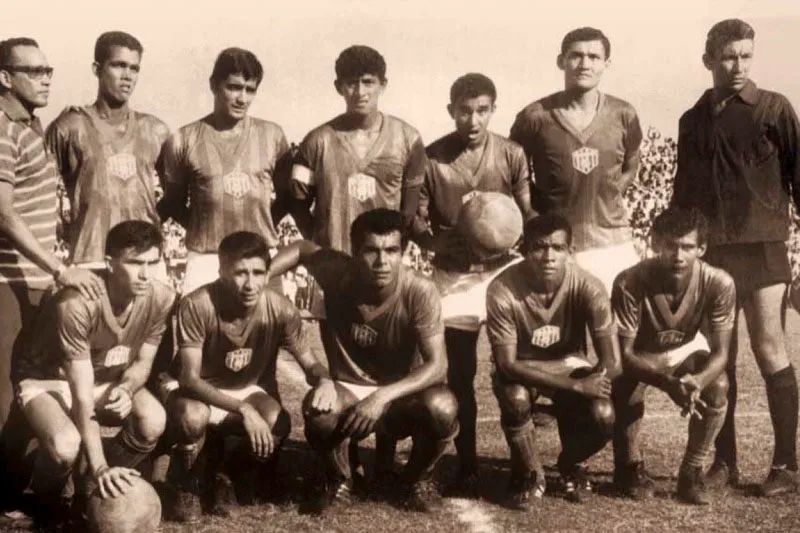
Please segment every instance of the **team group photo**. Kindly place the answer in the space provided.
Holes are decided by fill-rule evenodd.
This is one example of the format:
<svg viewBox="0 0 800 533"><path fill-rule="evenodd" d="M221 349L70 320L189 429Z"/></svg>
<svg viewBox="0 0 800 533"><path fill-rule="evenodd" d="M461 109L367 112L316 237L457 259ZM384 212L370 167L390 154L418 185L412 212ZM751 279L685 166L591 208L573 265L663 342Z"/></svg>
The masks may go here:
<svg viewBox="0 0 800 533"><path fill-rule="evenodd" d="M428 531L483 533L514 531L800 531L797 352L800 330L800 127L795 106L800 90L790 59L800 19L746 6L704 7L683 25L676 9L642 13L608 10L509 4L489 15L449 0L437 8L410 5L390 16L354 1L284 9L260 22L202 1L193 13L143 4L129 21L100 0L89 6L52 6L52 13L14 7L0 39L0 522L1 532Z"/></svg>

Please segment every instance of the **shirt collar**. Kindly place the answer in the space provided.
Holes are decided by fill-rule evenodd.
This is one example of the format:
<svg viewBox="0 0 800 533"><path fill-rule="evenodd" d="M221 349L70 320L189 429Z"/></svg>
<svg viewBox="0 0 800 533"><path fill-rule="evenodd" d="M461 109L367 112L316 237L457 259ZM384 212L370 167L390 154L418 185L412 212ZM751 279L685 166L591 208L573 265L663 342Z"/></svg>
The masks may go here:
<svg viewBox="0 0 800 533"><path fill-rule="evenodd" d="M758 94L758 90L754 82L748 80L745 85L738 93L739 98L749 105L755 105L757 102Z"/></svg>
<svg viewBox="0 0 800 533"><path fill-rule="evenodd" d="M0 111L4 112L12 121L24 123L30 125L35 117L15 98L6 93L7 94L0 95Z"/></svg>

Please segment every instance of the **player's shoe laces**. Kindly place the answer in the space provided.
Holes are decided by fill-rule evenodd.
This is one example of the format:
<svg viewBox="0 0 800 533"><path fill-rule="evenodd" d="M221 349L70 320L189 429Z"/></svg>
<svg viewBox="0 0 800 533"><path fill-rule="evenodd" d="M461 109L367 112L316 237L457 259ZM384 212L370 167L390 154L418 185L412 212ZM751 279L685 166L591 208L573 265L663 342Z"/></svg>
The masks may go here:
<svg viewBox="0 0 800 533"><path fill-rule="evenodd" d="M214 476L212 484L212 498L210 510L211 514L222 517L230 517L234 516L238 507L233 483L229 476L222 472L217 472Z"/></svg>
<svg viewBox="0 0 800 533"><path fill-rule="evenodd" d="M760 485L758 493L762 496L769 497L796 492L798 489L799 480L797 471L790 470L784 465L773 465L765 481Z"/></svg>
<svg viewBox="0 0 800 533"><path fill-rule="evenodd" d="M680 501L695 505L710 505L704 481L702 467L693 467L679 472L677 487L677 496Z"/></svg>
<svg viewBox="0 0 800 533"><path fill-rule="evenodd" d="M740 473L737 467L732 467L721 461L714 461L705 474L704 481L706 488L713 490L718 490L723 488L728 485L735 486L739 484Z"/></svg>
<svg viewBox="0 0 800 533"><path fill-rule="evenodd" d="M652 497L654 493L654 483L647 472L643 461L637 461L615 469L614 476L614 482L623 495L638 501L646 500Z"/></svg>
<svg viewBox="0 0 800 533"><path fill-rule="evenodd" d="M542 499L546 489L544 479L539 479L535 472L525 476L516 476L512 474L507 491L507 495L506 504L509 508L522 511L529 511L538 506Z"/></svg>
<svg viewBox="0 0 800 533"><path fill-rule="evenodd" d="M408 496L405 503L405 507L410 510L425 513L433 512L441 508L443 504L441 495L438 490L435 483L431 478L416 481L410 486Z"/></svg>
<svg viewBox="0 0 800 533"><path fill-rule="evenodd" d="M587 468L583 465L575 465L562 474L565 496L568 501L579 503L589 494L592 492L592 486L588 477Z"/></svg>

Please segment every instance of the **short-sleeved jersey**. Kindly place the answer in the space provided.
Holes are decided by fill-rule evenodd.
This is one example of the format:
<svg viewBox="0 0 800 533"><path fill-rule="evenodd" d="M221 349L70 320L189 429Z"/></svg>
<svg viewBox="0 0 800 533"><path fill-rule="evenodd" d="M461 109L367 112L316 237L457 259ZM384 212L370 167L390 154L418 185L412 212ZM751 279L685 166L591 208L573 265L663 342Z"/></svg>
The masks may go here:
<svg viewBox="0 0 800 533"><path fill-rule="evenodd" d="M327 323L323 338L331 375L335 379L360 385L386 385L406 377L418 361L420 341L444 332L440 299L436 288L432 282L401 266L399 279L394 293L378 307L364 305L352 258L340 252L322 248L304 263L325 292Z"/></svg>
<svg viewBox="0 0 800 533"><path fill-rule="evenodd" d="M696 261L689 284L679 303L670 305L663 291L663 285L655 260L650 258L620 273L614 283L612 294L612 305L620 336L634 338L634 350L646 353L659 353L679 347L691 341L702 328L710 332L731 330L734 326L736 307L736 293L733 279L723 270L713 267L701 260Z"/></svg>
<svg viewBox="0 0 800 533"><path fill-rule="evenodd" d="M260 299L247 318L236 320L227 309L224 288L219 280L198 288L181 300L178 317L178 336L179 348L202 348L202 364L200 376L218 388L238 389L255 384L261 384L272 394L277 394L276 370L278 352L281 347L296 356L306 351L306 346L302 332L302 322L298 311L287 298L269 289L265 289ZM173 369L173 374L177 375L177 369Z"/></svg>
<svg viewBox="0 0 800 533"><path fill-rule="evenodd" d="M280 126L268 121L249 117L245 117L241 136L228 140L209 124L209 116L183 127L167 141L165 152L165 179L168 186L188 192L189 216L186 231L186 246L188 250L203 253L216 253L220 242L226 235L238 231L251 231L262 235L270 246L278 246L278 237L271 213L271 207L276 195L275 181L279 162L289 149L285 135Z"/></svg>
<svg viewBox="0 0 800 533"><path fill-rule="evenodd" d="M487 292L487 336L492 347L516 345L518 360L553 360L585 352L587 326L595 337L612 336L616 330L608 296L601 282L592 275L573 264L567 264L563 280L548 306L542 304L532 284L530 266L524 261L508 268L489 284Z"/></svg>
<svg viewBox="0 0 800 533"><path fill-rule="evenodd" d="M315 199L313 240L320 245L349 253L351 251L349 233L352 222L362 213L377 208L386 208L400 210L403 191L408 188L422 186L425 165L425 149L418 131L400 119L384 114L380 131L373 144L363 159L358 157L341 130L341 116L311 131L300 144L295 163L311 169L310 180L306 183L293 183L293 195L297 200Z"/></svg>
<svg viewBox="0 0 800 533"><path fill-rule="evenodd" d="M564 116L559 107L560 93L556 93L531 104L518 113L509 137L522 145L528 157L533 179L531 198L534 210L544 214L557 211L565 215L573 226L574 240L577 251L623 243L632 239L627 214L622 195L631 182L622 173L623 164L633 161L637 163L642 134L636 112L630 104L613 96L601 94L596 116L583 131L578 132Z"/></svg>
<svg viewBox="0 0 800 533"><path fill-rule="evenodd" d="M453 234L461 206L480 192L499 192L518 199L523 195L528 196L530 187L528 167L524 152L520 146L499 135L489 132L481 159L476 169L469 168L463 163L464 145L457 133L452 133L434 142L426 149L428 160L423 188L420 195L419 212L420 216L430 221L431 229L443 245L437 248L434 264L443 268L454 267L468 267L470 260L467 247L456 238L446 238L445 233Z"/></svg>
<svg viewBox="0 0 800 533"><path fill-rule="evenodd" d="M67 237L73 263L94 263L103 261L105 256L105 239L110 229L120 222L131 220L143 220L159 225L155 193L163 145L170 133L164 122L151 115L130 111L124 133L119 133L99 117L92 106L68 108L48 127L46 134L47 145L54 154L70 199L71 209L70 233Z"/></svg>
<svg viewBox="0 0 800 533"><path fill-rule="evenodd" d="M90 359L93 365L95 383L106 383L118 381L125 370L135 361L139 351L144 344L158 346L165 331L176 297L173 289L158 281L154 281L147 292L134 298L128 311L119 317L115 316L107 296L94 300L88 299L72 288L61 289L48 301L37 320L36 334L31 341L30 347L22 352L15 373L16 378L55 379L63 378L63 365L68 361Z"/></svg>

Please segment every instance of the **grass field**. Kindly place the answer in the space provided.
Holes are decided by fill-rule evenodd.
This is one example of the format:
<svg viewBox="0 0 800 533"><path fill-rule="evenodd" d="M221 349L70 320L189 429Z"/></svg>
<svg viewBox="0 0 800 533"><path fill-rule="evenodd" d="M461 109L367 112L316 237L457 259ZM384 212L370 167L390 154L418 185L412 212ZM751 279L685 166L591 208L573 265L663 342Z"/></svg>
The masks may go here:
<svg viewBox="0 0 800 533"><path fill-rule="evenodd" d="M293 430L281 460L280 473L288 501L280 506L243 507L235 519L204 518L199 525L188 526L167 522L161 525L163 533L337 532L396 533L410 531L465 533L494 533L523 531L582 532L668 532L676 531L731 532L800 532L800 494L770 499L753 497L753 488L766 474L771 457L772 435L763 384L748 347L741 355L739 373L740 392L737 423L740 449L740 466L744 478L742 487L714 494L711 507L700 508L681 504L674 499L675 477L686 439L686 422L664 394L650 390L644 429L648 470L657 482L657 497L644 505L620 498L611 492L612 459L610 445L588 463L598 490L587 502L575 505L561 498L553 482L539 509L531 513L511 511L500 506L508 476L507 447L499 425L499 414L489 383L490 365L488 347L482 334L476 386L479 406L478 449L481 458L482 500L447 499L444 513L429 515L407 512L392 504L372 501L359 501L348 510L319 517L302 514L298 509L307 491L318 481L318 466L303 437L299 404L307 388L298 379L299 368L289 358L283 357L279 366L279 380L284 403L292 414ZM555 424L539 429L539 442L546 465L554 465L559 448ZM790 350L796 365L798 360L797 342L800 338L800 317L792 311L788 321ZM452 448L440 463L438 477L444 482L454 473L456 459ZM409 445L407 441L399 447L398 462L406 459ZM315 325L309 323L308 331L320 351ZM362 443L368 458L374 442L370 439ZM748 346L746 335L740 331L740 346Z"/></svg>

